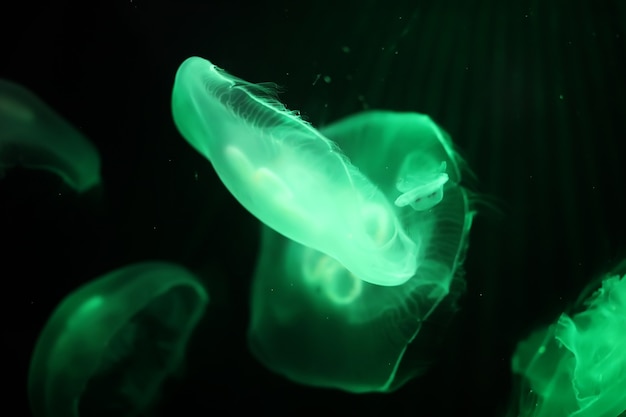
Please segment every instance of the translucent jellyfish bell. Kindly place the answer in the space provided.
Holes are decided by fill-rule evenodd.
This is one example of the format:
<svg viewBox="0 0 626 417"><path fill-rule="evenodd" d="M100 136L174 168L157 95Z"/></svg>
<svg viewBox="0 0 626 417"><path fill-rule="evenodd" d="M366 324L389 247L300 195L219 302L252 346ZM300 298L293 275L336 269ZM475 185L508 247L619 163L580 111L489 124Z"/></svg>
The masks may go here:
<svg viewBox="0 0 626 417"><path fill-rule="evenodd" d="M261 251L252 288L251 322L248 332L249 344L256 357L270 369L300 383L355 392L388 392L396 389L424 369L402 365L402 359L411 342L419 335L421 325L442 301L451 309L458 293L450 294L451 282L462 280L462 264L467 247L473 212L466 192L459 184L462 161L454 151L448 136L428 117L420 114L373 111L356 114L322 129L323 134L336 142L359 170L371 180L389 201L396 201L404 192L398 184L411 182L410 189L432 183L445 170L448 179L434 187L441 196L424 204L395 204L392 209L404 232L416 245L416 274L400 286L380 286L365 281L329 255L286 238L267 227L263 228ZM388 227L381 220L370 223L372 236ZM434 191L416 193L427 199Z"/></svg>
<svg viewBox="0 0 626 417"><path fill-rule="evenodd" d="M527 339L518 344L512 360L512 371L521 376L523 389L520 395L519 416L548 417L610 417L622 415L626 409L626 263L624 261L616 270L602 277L601 286L580 304L580 311L573 314L563 313L555 323L530 335Z"/></svg>
<svg viewBox="0 0 626 417"><path fill-rule="evenodd" d="M9 168L20 165L27 168L47 170L58 175L70 186L80 192L84 191L100 183L100 159L97 149L79 132L63 119L32 93L21 86L5 80L0 79L0 175Z"/></svg>
<svg viewBox="0 0 626 417"><path fill-rule="evenodd" d="M162 382L181 368L190 335L203 314L208 298L206 291L192 274L180 266L162 262L149 262L127 266L109 273L85 285L66 297L53 313L39 337L32 357L29 374L29 398L34 417L74 417L88 415L141 415L156 402Z"/></svg>
<svg viewBox="0 0 626 417"><path fill-rule="evenodd" d="M182 63L176 75L172 97L172 109L175 123L184 138L210 161L224 184L240 203L262 222L288 238L333 257L362 280L379 285L400 285L415 275L419 246L406 233L397 216L392 202L358 169L351 163L337 146L277 100L273 84L253 84L232 76L204 59L192 57ZM430 183L427 190L417 191L418 195L436 191Z"/></svg>

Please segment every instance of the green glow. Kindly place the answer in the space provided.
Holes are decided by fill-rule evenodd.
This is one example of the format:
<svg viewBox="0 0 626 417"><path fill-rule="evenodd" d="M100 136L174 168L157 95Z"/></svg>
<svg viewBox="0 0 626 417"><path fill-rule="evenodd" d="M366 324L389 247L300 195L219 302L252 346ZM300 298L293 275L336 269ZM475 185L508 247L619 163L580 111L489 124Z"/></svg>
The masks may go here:
<svg viewBox="0 0 626 417"><path fill-rule="evenodd" d="M84 191L100 183L100 161L98 151L86 138L32 93L19 85L0 79L0 174L13 166L20 165L30 168L48 170L58 175L70 186L79 191Z"/></svg>
<svg viewBox="0 0 626 417"><path fill-rule="evenodd" d="M29 375L29 394L32 411L36 417L70 417L82 415L140 415L156 401L162 382L181 367L190 335L203 314L208 298L206 291L192 274L180 266L162 262L148 262L132 265L113 271L83 286L65 298L53 313L39 337L32 358Z"/></svg>
<svg viewBox="0 0 626 417"><path fill-rule="evenodd" d="M401 361L406 349L420 331L421 324L449 293L452 279L462 279L461 265L467 248L467 237L473 216L467 194L458 184L462 161L453 150L449 137L426 115L373 111L346 118L322 130L323 134L336 142L350 159L376 186L388 201L395 201L408 192L416 199L410 204L389 205L404 232L420 248L416 255L417 273L404 284L396 286L379 286L362 280L330 256L286 238L267 227L263 229L261 251L252 290L251 322L248 335L252 351L268 368L294 381L309 385L336 388L356 393L377 391L385 392L397 389L423 369L402 368ZM362 212L370 209L370 235L387 232L389 216L378 216L381 204L366 205Z"/></svg>
<svg viewBox="0 0 626 417"><path fill-rule="evenodd" d="M377 285L401 285L415 275L422 243L406 232L393 204L399 193L391 200L350 162L338 147L276 99L276 87L272 84L253 84L232 76L204 59L193 57L183 62L176 75L172 99L172 111L178 129L191 145L210 160L223 183L242 205L265 224L290 239L335 258L360 279ZM441 171L433 172L429 165L429 177L426 183L407 178L411 190L418 197L428 198L443 186ZM440 160L435 168L440 169Z"/></svg>
<svg viewBox="0 0 626 417"><path fill-rule="evenodd" d="M448 293L453 279L459 277L473 214L466 191L460 186L462 161L454 151L449 137L429 117L415 113L367 112L344 119L318 132L275 99L275 89L271 84L257 85L235 78L202 58L189 58L177 71L171 106L177 127L190 144L211 161L222 181L241 204L268 226L263 229L261 252L252 289L252 316L248 336L252 351L268 368L300 383L357 392L388 391L398 388L418 371L399 366L406 349L420 330L421 324Z"/></svg>
<svg viewBox="0 0 626 417"><path fill-rule="evenodd" d="M443 192L444 186L450 177L446 172L446 162L441 162L440 166L431 166L431 161L428 155L425 156L421 153L413 153L408 156L401 170L396 186L397 190L403 193L396 199L395 204L400 207L410 205L416 210L428 210L443 200Z"/></svg>
<svg viewBox="0 0 626 417"><path fill-rule="evenodd" d="M626 275L610 273L602 278L602 286L583 303L583 311L573 315L562 314L556 323L531 335L528 339L519 343L512 361L512 370L523 377L524 386L519 416L548 417L615 417L626 411Z"/></svg>

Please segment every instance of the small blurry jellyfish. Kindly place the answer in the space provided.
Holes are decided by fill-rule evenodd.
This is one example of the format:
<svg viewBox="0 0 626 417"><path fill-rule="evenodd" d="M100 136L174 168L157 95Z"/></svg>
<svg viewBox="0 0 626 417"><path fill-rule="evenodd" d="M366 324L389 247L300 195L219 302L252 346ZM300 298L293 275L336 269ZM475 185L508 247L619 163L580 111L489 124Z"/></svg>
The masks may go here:
<svg viewBox="0 0 626 417"><path fill-rule="evenodd" d="M468 244L468 235L474 214L468 194L459 184L463 162L453 149L450 139L427 115L369 110L341 120L321 130L322 134L336 142L359 170L372 181L387 201L402 201L392 206L393 218L398 219L402 232L416 244L416 273L402 285L382 286L368 282L327 254L284 237L267 227L263 228L261 250L252 289L251 321L248 333L249 344L256 357L270 369L296 382L319 387L335 388L355 393L393 391L424 370L401 364L406 352L422 328L422 324L442 301L452 310L459 293L449 292L453 281L462 281L462 265ZM363 206L361 210L369 214L368 235L386 234L390 229L387 215L378 215L381 208L377 203Z"/></svg>
<svg viewBox="0 0 626 417"><path fill-rule="evenodd" d="M519 343L512 359L512 370L522 378L522 387L517 415L539 417L617 417L626 411L626 262L622 262L617 268L601 277L601 287L580 303L576 312L572 314L563 313L555 323L530 335L528 339Z"/></svg>
<svg viewBox="0 0 626 417"><path fill-rule="evenodd" d="M97 149L80 133L32 93L20 85L0 79L0 176L8 169L18 165L33 169L43 169L57 174L71 187L81 193L100 183L100 159Z"/></svg>
<svg viewBox="0 0 626 417"><path fill-rule="evenodd" d="M360 169L356 167L336 145L277 100L275 84L253 84L232 76L205 59L192 57L183 62L177 72L172 95L172 110L175 123L182 136L212 163L221 180L238 201L264 224L297 243L324 253L337 260L354 275L369 283L386 286L403 285L415 275L422 242L414 240L402 225L401 216L392 203L400 193L391 200ZM417 168L419 173L428 168L428 178L423 181L417 179L414 172L408 173L402 187L408 195L400 199L401 206L409 204L419 210L424 210L438 203L447 174L436 170L447 169L439 160L436 167Z"/></svg>
<svg viewBox="0 0 626 417"><path fill-rule="evenodd" d="M162 262L146 262L127 266L109 273L83 286L65 298L50 317L38 339L31 361L28 384L31 408L35 417L114 416L131 416L144 415L157 400L160 388L165 379L181 369L190 335L202 316L208 301L208 294L193 274L178 265Z"/></svg>
<svg viewBox="0 0 626 417"><path fill-rule="evenodd" d="M402 207L409 205L416 210L426 210L431 208L440 202L443 198L443 191L445 183L448 181L449 177L446 172L446 163L443 162L433 170L428 165L429 161L427 156L425 156L420 153L413 153L407 157L404 164L396 184L397 189L404 194L398 197L395 202L397 206Z"/></svg>

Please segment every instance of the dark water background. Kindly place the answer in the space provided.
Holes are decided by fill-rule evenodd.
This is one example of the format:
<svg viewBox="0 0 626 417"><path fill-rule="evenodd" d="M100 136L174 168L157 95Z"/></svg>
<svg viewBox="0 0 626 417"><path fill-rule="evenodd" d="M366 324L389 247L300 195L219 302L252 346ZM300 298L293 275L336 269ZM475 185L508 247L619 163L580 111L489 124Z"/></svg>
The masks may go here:
<svg viewBox="0 0 626 417"><path fill-rule="evenodd" d="M103 160L103 188L98 192L77 196L52 175L24 170L10 171L0 184L0 232L2 236L3 356L6 364L3 406L28 414L25 389L27 365L37 336L54 306L80 283L129 263L156 258L179 262L202 276L213 300L189 348L187 373L180 383L167 385L159 415L235 415L251 408L260 415L299 415L313 412L327 415L502 416L515 401L509 363L515 344L535 328L553 321L593 279L626 257L626 1L600 1L418 1L212 1L106 1L9 2L0 6L0 76L28 87L96 144ZM218 181L209 163L182 140L172 123L169 100L177 65L190 55L203 56L233 74L251 82L274 81L286 88L281 100L318 126L367 107L427 113L449 132L478 179L467 184L498 208L482 206L474 222L466 264L467 292L428 373L391 395L353 395L295 385L265 370L247 351L248 289L258 247L258 222L239 206Z"/></svg>

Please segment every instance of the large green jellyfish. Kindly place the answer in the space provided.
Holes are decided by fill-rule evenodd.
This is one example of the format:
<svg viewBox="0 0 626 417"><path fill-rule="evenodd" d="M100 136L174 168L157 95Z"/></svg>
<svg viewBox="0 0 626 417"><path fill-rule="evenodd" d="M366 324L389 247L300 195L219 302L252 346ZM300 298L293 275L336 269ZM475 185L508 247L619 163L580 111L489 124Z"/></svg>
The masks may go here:
<svg viewBox="0 0 626 417"><path fill-rule="evenodd" d="M80 133L32 93L21 86L6 80L0 79L0 176L9 168L19 165L29 168L47 170L58 175L70 186L80 192L84 191L100 183L100 159L97 149Z"/></svg>
<svg viewBox="0 0 626 417"><path fill-rule="evenodd" d="M523 382L518 415L539 417L617 417L626 410L626 263L622 264L617 270L602 277L602 285L582 305L582 311L574 314L562 314L555 324L534 333L526 340L519 343L512 361L512 370L523 378Z"/></svg>
<svg viewBox="0 0 626 417"><path fill-rule="evenodd" d="M192 57L182 63L176 75L172 98L173 117L177 127L190 144L211 161L221 180L242 205L265 224L292 240L332 256L362 280L379 285L400 285L410 279L416 272L421 242L412 240L398 218L394 205L381 190L350 162L338 147L278 101L272 84L253 84L232 76L202 58ZM425 182L408 173L399 189L406 194L397 204L402 205L415 194L436 201L437 191L446 182L445 165L419 167L417 173L427 169L430 176Z"/></svg>
<svg viewBox="0 0 626 417"><path fill-rule="evenodd" d="M354 392L389 391L399 387L418 370L411 368L400 370L403 354L435 307L448 295L452 281L459 277L473 214L466 191L460 185L462 162L453 149L449 138L429 117L415 113L365 112L336 123L319 132L277 101L272 85L255 85L232 76L202 58L187 59L177 71L171 107L177 127L190 144L209 159L225 185L240 202L264 224L261 251L252 288L252 314L248 337L252 351L267 367L295 381L315 386L332 387Z"/></svg>
<svg viewBox="0 0 626 417"><path fill-rule="evenodd" d="M107 274L83 286L64 299L49 319L37 342L32 358L29 375L29 396L33 414L37 417L68 417L84 415L95 416L142 416L156 401L161 385L166 378L180 370L190 335L203 314L208 298L205 290L192 273L177 265L163 262L147 262L127 266Z"/></svg>
<svg viewBox="0 0 626 417"><path fill-rule="evenodd" d="M420 114L371 111L346 118L322 130L323 134L336 142L350 159L389 201L394 201L393 212L404 232L418 247L415 275L401 286L381 286L366 282L330 256L286 238L267 227L263 229L261 252L253 282L251 320L248 337L252 352L269 368L297 382L315 386L331 387L353 392L391 391L398 388L424 368L402 367L402 360L406 350L419 333L423 323L444 298L451 308L458 294L449 294L452 280L461 280L461 266L467 247L467 238L473 215L466 191L459 185L461 160L453 150L448 136L428 117ZM371 210L370 235L388 232L387 216L376 216L377 204L362 210Z"/></svg>

